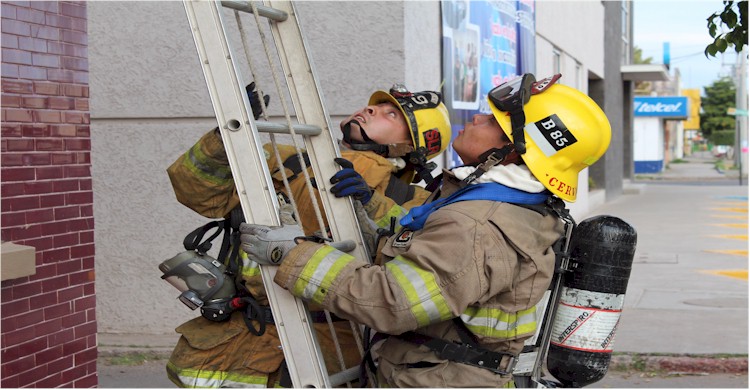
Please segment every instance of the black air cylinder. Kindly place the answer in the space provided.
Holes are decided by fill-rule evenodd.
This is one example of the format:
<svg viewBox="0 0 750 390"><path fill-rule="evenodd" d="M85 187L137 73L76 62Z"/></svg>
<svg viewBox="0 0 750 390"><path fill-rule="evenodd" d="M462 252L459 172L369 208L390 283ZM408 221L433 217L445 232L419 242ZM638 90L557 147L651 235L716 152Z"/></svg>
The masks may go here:
<svg viewBox="0 0 750 390"><path fill-rule="evenodd" d="M633 227L619 218L611 216L596 216L583 221L574 229L570 244L571 252L570 271L565 275L556 314L552 322L552 334L547 359L547 370L566 387L582 387L600 380L605 376L609 366L615 334L623 304L636 246L637 234Z"/></svg>

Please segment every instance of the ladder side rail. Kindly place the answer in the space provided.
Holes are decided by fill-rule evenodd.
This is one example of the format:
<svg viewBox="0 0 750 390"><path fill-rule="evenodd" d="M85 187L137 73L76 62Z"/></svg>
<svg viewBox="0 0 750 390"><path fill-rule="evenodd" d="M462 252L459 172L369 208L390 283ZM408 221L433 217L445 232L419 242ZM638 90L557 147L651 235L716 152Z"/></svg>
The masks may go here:
<svg viewBox="0 0 750 390"><path fill-rule="evenodd" d="M245 92L240 86L245 85L237 73L226 35L220 5L216 2L185 0L184 4L222 136L245 218L248 222L269 225L279 225L278 206L265 158L260 153L262 147ZM272 281L278 267L262 265L261 272L294 387L306 387L329 388L330 383L318 345L310 316L304 304Z"/></svg>
<svg viewBox="0 0 750 390"><path fill-rule="evenodd" d="M337 142L333 137L328 120L329 116L323 102L311 57L293 2L282 0L264 0L264 4L287 13L290 19L283 23L272 23L270 27L281 65L296 113L298 121L305 124L320 126L323 130L320 136L304 138L308 155L315 177L324 179L316 181L321 201L328 219L328 226L335 240L349 239L354 241L357 245L354 251L350 252L355 257L366 260L370 259L357 219L352 199L346 198L337 198L330 193L328 179L340 169L333 160L340 155ZM332 382L337 385L357 378L357 370L348 370L331 378ZM361 336L362 326L351 322L353 331ZM360 353L364 353L359 342Z"/></svg>
<svg viewBox="0 0 750 390"><path fill-rule="evenodd" d="M525 351L520 354L514 372L518 388L529 387L544 387L541 383L541 377L552 334L552 322L558 306L558 302L561 294L564 272L568 270L569 264L568 254L571 235L576 223L570 216L563 218L565 225L565 243L562 249L564 254L559 268L555 273L548 289L537 305L537 317L541 319L538 324L537 329L533 337L527 340L524 344Z"/></svg>
<svg viewBox="0 0 750 390"><path fill-rule="evenodd" d="M316 181L332 235L335 240L350 239L357 243L357 247L351 254L357 258L366 260L370 258L362 236L351 199L347 198L337 198L330 193L328 179L340 169L333 160L340 155L337 142L333 137L328 121L329 117L324 105L307 45L304 38L294 5L289 1L264 0L264 4L287 13L289 17L285 23L272 23L271 28L274 41L279 53L280 60L299 122L305 124L318 126L324 129L319 137L305 137L306 148L315 177L320 178Z"/></svg>
<svg viewBox="0 0 750 390"><path fill-rule="evenodd" d="M533 375L535 365L540 351L539 341L544 331L542 328L545 324L544 320L539 320L534 335L524 342L524 350L520 353L515 367L513 373L516 376L520 376L529 377ZM536 306L536 315L538 319L545 319L551 300L552 287L544 292L544 294ZM517 382L517 386L524 387Z"/></svg>
<svg viewBox="0 0 750 390"><path fill-rule="evenodd" d="M560 266L560 272L556 272L544 321L544 327L540 336L538 345L539 349L532 375L532 380L539 383L543 374L542 369L546 363L545 361L552 336L552 323L558 308L559 300L562 294L564 273L569 270L569 254L571 237L576 224L572 217L564 218L565 226L565 243L563 247L564 256Z"/></svg>

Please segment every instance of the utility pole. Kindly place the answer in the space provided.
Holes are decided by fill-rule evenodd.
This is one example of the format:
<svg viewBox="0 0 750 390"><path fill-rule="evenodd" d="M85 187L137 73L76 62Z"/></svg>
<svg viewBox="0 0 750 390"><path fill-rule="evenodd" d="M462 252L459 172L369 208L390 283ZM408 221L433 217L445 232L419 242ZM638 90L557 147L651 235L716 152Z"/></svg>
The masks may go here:
<svg viewBox="0 0 750 390"><path fill-rule="evenodd" d="M737 84L736 91L736 133L735 156L735 162L739 171L739 185L743 185L743 171L746 171L748 166L748 89L747 85L748 79L748 48L746 45L738 56L735 71L735 80Z"/></svg>

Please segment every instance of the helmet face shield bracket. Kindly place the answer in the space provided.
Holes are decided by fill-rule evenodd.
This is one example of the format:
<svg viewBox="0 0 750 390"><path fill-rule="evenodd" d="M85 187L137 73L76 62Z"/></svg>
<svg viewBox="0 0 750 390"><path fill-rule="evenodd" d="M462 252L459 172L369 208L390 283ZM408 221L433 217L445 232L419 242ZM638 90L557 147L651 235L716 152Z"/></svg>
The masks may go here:
<svg viewBox="0 0 750 390"><path fill-rule="evenodd" d="M510 114L511 119L513 142L518 153L523 155L526 151L525 134L524 136L525 116L523 107L530 99L532 92L532 87L536 80L533 74L527 73L522 76L502 84L491 90L488 95L490 101L494 104L496 108Z"/></svg>

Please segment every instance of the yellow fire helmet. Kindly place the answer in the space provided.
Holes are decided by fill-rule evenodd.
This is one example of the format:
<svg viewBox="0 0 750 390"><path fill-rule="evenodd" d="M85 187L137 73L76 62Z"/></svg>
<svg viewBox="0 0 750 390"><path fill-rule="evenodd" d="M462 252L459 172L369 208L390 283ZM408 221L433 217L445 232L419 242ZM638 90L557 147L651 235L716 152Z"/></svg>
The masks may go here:
<svg viewBox="0 0 750 390"><path fill-rule="evenodd" d="M534 82L533 75L527 73L522 83L520 78L496 87L488 95L490 109L503 130L515 144L520 138L522 150L525 141L525 152L520 155L533 175L549 190L555 195L569 202L575 202L578 190L578 176L580 171L593 164L607 151L611 138L611 129L609 121L600 107L587 95L573 88L556 83L560 75ZM520 125L515 133L518 137L514 138L511 112L515 111L517 116L518 110L513 108L513 104L508 105L509 97L520 89L526 89L526 94L521 93L520 101L524 118L522 122L523 133L519 132ZM517 80L516 85L510 85Z"/></svg>
<svg viewBox="0 0 750 390"><path fill-rule="evenodd" d="M389 101L399 107L406 119L409 128L415 151L423 154L426 161L436 156L446 149L450 143L452 134L448 110L442 101L442 95L438 92L432 91L410 92L401 84L395 84L388 92L380 90L373 93L369 100L369 106Z"/></svg>

